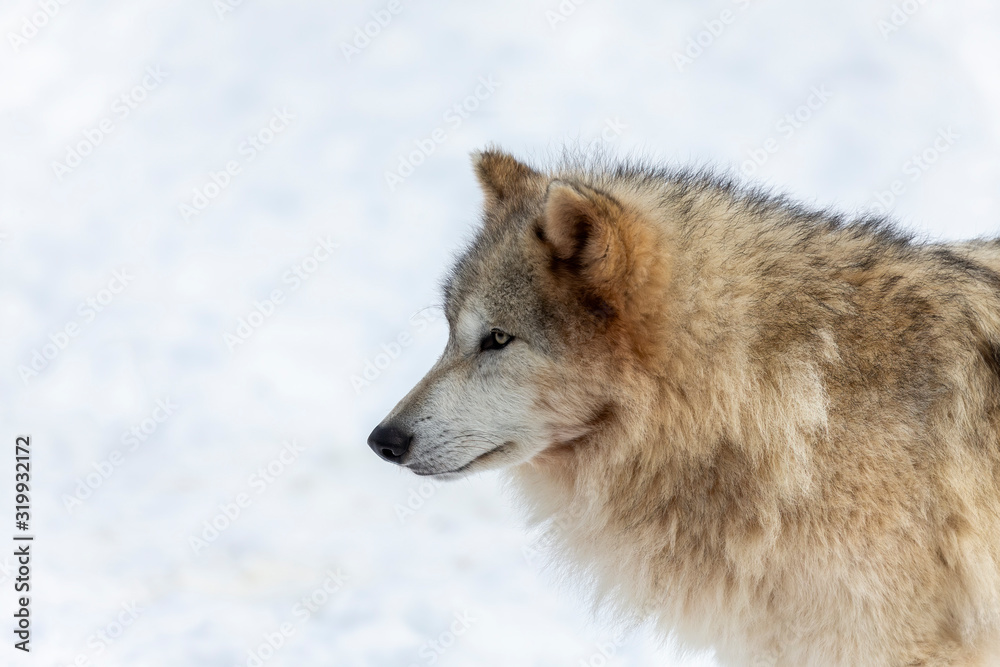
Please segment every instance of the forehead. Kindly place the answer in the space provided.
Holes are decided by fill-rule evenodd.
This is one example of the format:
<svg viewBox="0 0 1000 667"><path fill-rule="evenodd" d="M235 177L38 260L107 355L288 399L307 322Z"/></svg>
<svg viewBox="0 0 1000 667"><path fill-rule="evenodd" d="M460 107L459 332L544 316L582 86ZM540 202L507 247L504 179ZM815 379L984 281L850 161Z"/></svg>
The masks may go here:
<svg viewBox="0 0 1000 667"><path fill-rule="evenodd" d="M538 281L534 274L537 269L526 259L518 230L509 228L502 233L483 231L458 260L444 286L445 312L452 327L459 334L483 333L482 328L499 327L524 334L529 330L537 330L544 325L545 311L542 295L537 292Z"/></svg>
<svg viewBox="0 0 1000 667"><path fill-rule="evenodd" d="M444 283L444 305L449 321L455 322L463 309L472 308L475 301L479 309L488 308L497 297L511 291L511 284L519 282L518 276L526 273L515 230L508 228L487 228L480 229L474 239L458 257Z"/></svg>

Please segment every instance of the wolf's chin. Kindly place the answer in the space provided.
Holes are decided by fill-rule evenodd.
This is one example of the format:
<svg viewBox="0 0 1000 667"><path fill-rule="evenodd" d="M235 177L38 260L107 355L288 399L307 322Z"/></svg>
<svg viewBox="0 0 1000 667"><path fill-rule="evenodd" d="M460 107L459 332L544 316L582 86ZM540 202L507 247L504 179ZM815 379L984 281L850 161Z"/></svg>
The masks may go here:
<svg viewBox="0 0 1000 667"><path fill-rule="evenodd" d="M422 476L431 476L442 479L458 479L468 474L498 467L504 467L503 464L496 466L489 465L497 458L515 447L515 443L508 441L477 456L466 463L454 469L443 471L437 471L408 468L415 474Z"/></svg>

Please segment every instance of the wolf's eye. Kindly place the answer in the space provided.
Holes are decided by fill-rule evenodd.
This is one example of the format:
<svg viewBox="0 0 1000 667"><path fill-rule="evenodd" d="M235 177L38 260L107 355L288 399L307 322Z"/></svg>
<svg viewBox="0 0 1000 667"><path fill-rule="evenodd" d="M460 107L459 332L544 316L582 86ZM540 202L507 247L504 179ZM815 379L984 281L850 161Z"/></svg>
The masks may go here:
<svg viewBox="0 0 1000 667"><path fill-rule="evenodd" d="M481 351L503 348L513 340L513 336L497 329L493 329L481 342Z"/></svg>

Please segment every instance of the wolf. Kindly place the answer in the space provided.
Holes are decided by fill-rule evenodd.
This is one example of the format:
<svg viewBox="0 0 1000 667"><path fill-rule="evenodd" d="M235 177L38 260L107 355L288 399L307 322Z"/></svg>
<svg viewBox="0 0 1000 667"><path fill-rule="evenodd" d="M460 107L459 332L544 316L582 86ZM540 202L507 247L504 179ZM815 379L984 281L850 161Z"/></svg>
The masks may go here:
<svg viewBox="0 0 1000 667"><path fill-rule="evenodd" d="M639 161L567 159L545 168L528 165L496 147L474 154L474 169L484 196L481 228L444 283L444 310L451 332L440 360L372 432L368 444L378 455L419 475L449 479L502 468L532 523L558 526L550 548L593 592L595 599L626 619L647 620L691 649L712 649L723 666L1000 666L1000 240L936 243L909 236L884 217L813 209L710 171L663 168Z"/></svg>

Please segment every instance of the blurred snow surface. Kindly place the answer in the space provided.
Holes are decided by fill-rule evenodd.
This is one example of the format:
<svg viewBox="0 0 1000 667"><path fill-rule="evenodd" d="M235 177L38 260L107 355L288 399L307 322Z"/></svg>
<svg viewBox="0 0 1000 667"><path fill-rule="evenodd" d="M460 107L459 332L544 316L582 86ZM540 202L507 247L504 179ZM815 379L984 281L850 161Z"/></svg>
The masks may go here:
<svg viewBox="0 0 1000 667"><path fill-rule="evenodd" d="M959 238L997 232L1000 122L1000 12L987 0L938 3L861 2L528 2L486 3L213 1L71 2L7 0L0 17L0 248L0 425L8 451L20 432L33 435L33 638L30 656L12 649L13 556L1 556L2 665L241 665L448 666L711 665L711 656L685 655L640 630L615 643L615 627L592 615L582 594L541 568L516 508L494 474L434 487L377 459L364 444L369 431L433 362L446 339L437 284L477 222L480 201L467 154L492 142L538 161L567 144L738 169L812 204L859 211L885 202L905 226L934 236ZM427 154L391 188L386 178L423 145ZM10 470L0 475L4 517L13 493ZM250 336L233 345L242 319ZM369 362L371 383L355 387Z"/></svg>

